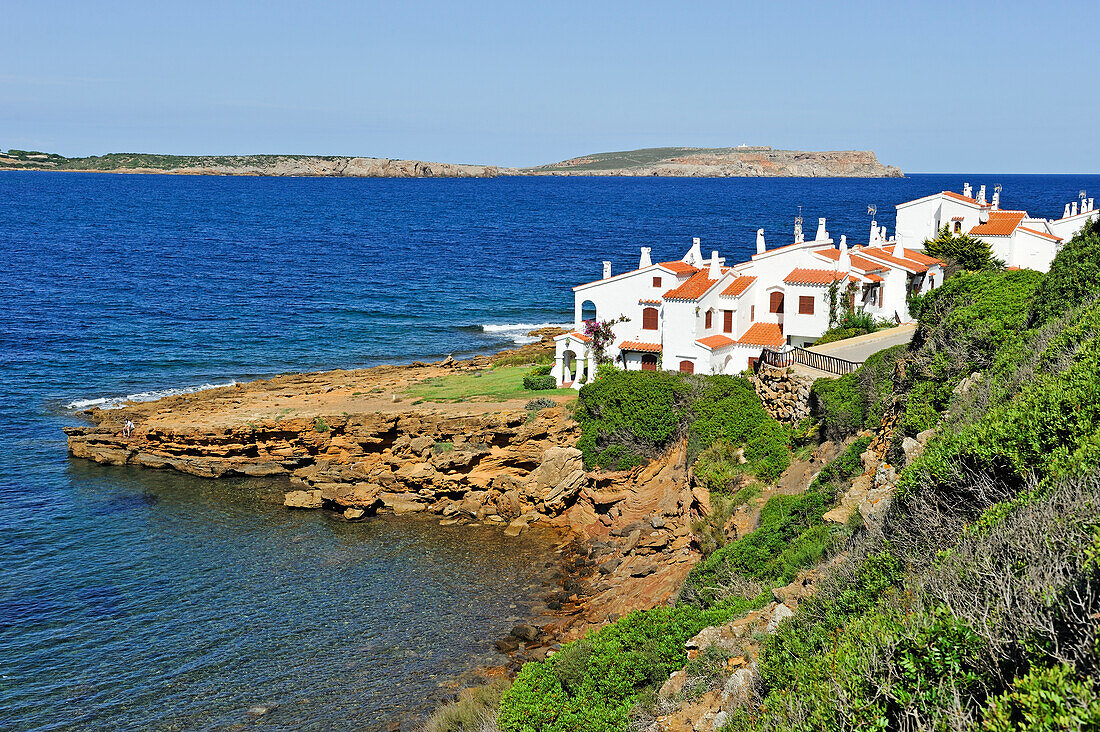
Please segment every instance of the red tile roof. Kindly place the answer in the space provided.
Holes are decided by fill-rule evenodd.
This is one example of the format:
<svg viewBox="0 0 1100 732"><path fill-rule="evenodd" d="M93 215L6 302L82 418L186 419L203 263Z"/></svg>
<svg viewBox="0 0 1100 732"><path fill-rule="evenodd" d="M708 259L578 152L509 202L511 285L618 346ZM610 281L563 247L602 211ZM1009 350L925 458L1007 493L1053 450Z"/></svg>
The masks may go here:
<svg viewBox="0 0 1100 732"><path fill-rule="evenodd" d="M974 227L968 232L972 235L999 236L1010 236L1015 230L1026 215L1024 211L991 211L987 222Z"/></svg>
<svg viewBox="0 0 1100 732"><path fill-rule="evenodd" d="M660 305L662 300L653 299L640 299L638 304L656 305Z"/></svg>
<svg viewBox="0 0 1100 732"><path fill-rule="evenodd" d="M864 272L872 272L881 271L887 269L883 264L866 259L855 254L851 254L850 257L853 267Z"/></svg>
<svg viewBox="0 0 1100 732"><path fill-rule="evenodd" d="M754 323L737 342L743 345L776 346L780 346L784 344L785 338L778 324L772 323Z"/></svg>
<svg viewBox="0 0 1100 732"><path fill-rule="evenodd" d="M1063 241L1060 237L1055 236L1045 232L1042 232L1025 227L1018 227L1022 231L1042 237L1054 241Z"/></svg>
<svg viewBox="0 0 1100 732"><path fill-rule="evenodd" d="M715 349L731 345L736 343L735 340L724 335L714 335L703 338L697 340L698 343L710 349Z"/></svg>
<svg viewBox="0 0 1100 732"><path fill-rule="evenodd" d="M950 191L943 191L942 194L949 197L959 201L974 204L978 202L973 198L968 197L961 194Z"/></svg>
<svg viewBox="0 0 1100 732"><path fill-rule="evenodd" d="M649 352L660 353L663 347L659 344L636 341L624 341L619 346L620 350L631 351Z"/></svg>
<svg viewBox="0 0 1100 732"><path fill-rule="evenodd" d="M863 275L865 279L869 280L873 282L883 282L884 278L879 275L871 273L872 274L867 274Z"/></svg>
<svg viewBox="0 0 1100 732"><path fill-rule="evenodd" d="M575 338L584 342L591 342L591 337L576 331L565 334L566 335Z"/></svg>
<svg viewBox="0 0 1100 732"><path fill-rule="evenodd" d="M659 262L659 266L660 266L670 270L679 275L682 274L692 274L700 270L699 269L682 261Z"/></svg>
<svg viewBox="0 0 1100 732"><path fill-rule="evenodd" d="M848 274L832 270L796 268L783 280L786 284L824 285L846 278Z"/></svg>
<svg viewBox="0 0 1100 732"><path fill-rule="evenodd" d="M922 273L927 271L928 265L913 260L905 259L894 256L879 248L864 248L860 250L861 255L868 256L888 263L914 273Z"/></svg>
<svg viewBox="0 0 1100 732"><path fill-rule="evenodd" d="M698 299L704 295L710 288L717 284L718 280L708 279L708 270L700 270L693 275L683 283L677 287L665 293L662 297L666 300L686 300L693 301Z"/></svg>
<svg viewBox="0 0 1100 732"><path fill-rule="evenodd" d="M726 296L739 296L751 285L758 279L754 276L739 276L726 288L722 291L721 295Z"/></svg>
<svg viewBox="0 0 1100 732"><path fill-rule="evenodd" d="M911 249L903 249L904 257L909 260L930 266L935 265L942 265L943 261L919 251Z"/></svg>

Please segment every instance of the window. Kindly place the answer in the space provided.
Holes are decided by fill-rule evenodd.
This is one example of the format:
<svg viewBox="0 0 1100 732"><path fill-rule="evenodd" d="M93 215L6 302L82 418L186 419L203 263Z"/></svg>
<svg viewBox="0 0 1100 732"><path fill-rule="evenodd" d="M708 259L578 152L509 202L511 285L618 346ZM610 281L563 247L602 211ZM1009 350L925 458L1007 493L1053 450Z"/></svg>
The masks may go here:
<svg viewBox="0 0 1100 732"><path fill-rule="evenodd" d="M591 300L587 300L582 303L581 310L581 320L586 321L595 320L597 316L597 312L595 304Z"/></svg>
<svg viewBox="0 0 1100 732"><path fill-rule="evenodd" d="M658 276L654 276L652 280L653 284L653 287L657 288L661 287L662 283L662 278Z"/></svg>
<svg viewBox="0 0 1100 732"><path fill-rule="evenodd" d="M692 361L688 360L682 360L679 365L679 370L681 373L692 374L694 371L694 366Z"/></svg>
<svg viewBox="0 0 1100 732"><path fill-rule="evenodd" d="M648 353L642 356L641 365L642 370L647 371L656 371L658 360L656 355Z"/></svg>
<svg viewBox="0 0 1100 732"><path fill-rule="evenodd" d="M784 293L780 292L772 292L770 295L770 313L784 313Z"/></svg>
<svg viewBox="0 0 1100 732"><path fill-rule="evenodd" d="M954 228L953 230L955 234L961 233L962 229L962 222L957 219L954 223Z"/></svg>
<svg viewBox="0 0 1100 732"><path fill-rule="evenodd" d="M733 311L729 310L726 310L722 312L724 317L723 330L724 333L733 333Z"/></svg>
<svg viewBox="0 0 1100 732"><path fill-rule="evenodd" d="M753 322L755 321L755 305L751 305L750 308L750 321Z"/></svg>
<svg viewBox="0 0 1100 732"><path fill-rule="evenodd" d="M712 318L713 310L707 310L705 314L705 329L709 330L712 326Z"/></svg>
<svg viewBox="0 0 1100 732"><path fill-rule="evenodd" d="M813 315L815 309L814 305L815 299L813 296L799 296L799 315Z"/></svg>
<svg viewBox="0 0 1100 732"><path fill-rule="evenodd" d="M658 330L658 310L653 307L647 307L643 310L642 319L642 330Z"/></svg>

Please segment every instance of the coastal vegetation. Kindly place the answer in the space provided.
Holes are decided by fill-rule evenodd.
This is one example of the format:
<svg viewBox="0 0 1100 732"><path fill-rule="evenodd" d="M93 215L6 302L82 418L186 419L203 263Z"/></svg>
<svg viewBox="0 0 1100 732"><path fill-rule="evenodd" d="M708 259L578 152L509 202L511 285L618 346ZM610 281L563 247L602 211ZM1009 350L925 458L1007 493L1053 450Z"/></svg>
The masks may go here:
<svg viewBox="0 0 1100 732"><path fill-rule="evenodd" d="M1004 268L1004 263L993 255L991 245L987 242L961 233L953 234L945 223L935 238L924 241L923 247L926 253L945 262L945 270L949 276L959 271L977 271Z"/></svg>
<svg viewBox="0 0 1100 732"><path fill-rule="evenodd" d="M479 371L457 371L447 375L428 378L413 385L406 392L404 397L417 401L447 403L455 403L467 401L495 401L528 400L531 396L531 387L527 386L529 377L540 378L538 394L550 397L559 396L575 397L576 393L573 389L558 389L552 384L548 387L542 385L546 377L532 374L533 369L520 366L501 366Z"/></svg>
<svg viewBox="0 0 1100 732"><path fill-rule="evenodd" d="M912 304L920 322L913 343L878 354L853 375L814 385L815 410L825 438L849 441L801 494L772 496L763 507L755 530L715 548L689 575L676 606L636 612L570 644L548 660L526 664L502 700L497 724L506 732L626 730L634 719L652 719L645 710L671 673L689 664L684 642L696 632L761 606L803 568L828 565L813 595L761 642L756 678L746 701L722 713L726 730L942 729L999 731L1100 729L1100 408L1100 277L1090 276L1100 262L1100 235L1089 229L1067 244L1049 273L995 270L960 273ZM606 468L634 462L685 439L705 446L699 453L699 480L714 494L727 494L741 484L737 446L744 446L745 471L770 480L783 462L758 446L750 458L749 440L762 426L787 451L789 430L771 423L733 383L667 374L609 374L582 389L577 408L586 462ZM872 523L827 524L824 514L862 472L874 437L887 440L886 452L901 469L889 507ZM902 443L920 433L930 436L923 454L904 455Z"/></svg>

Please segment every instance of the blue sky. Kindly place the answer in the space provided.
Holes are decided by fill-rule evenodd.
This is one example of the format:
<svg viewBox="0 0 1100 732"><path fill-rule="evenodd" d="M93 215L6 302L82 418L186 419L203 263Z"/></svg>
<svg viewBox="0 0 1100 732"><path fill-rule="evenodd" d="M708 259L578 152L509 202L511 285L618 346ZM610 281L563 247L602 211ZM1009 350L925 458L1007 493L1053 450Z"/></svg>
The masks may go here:
<svg viewBox="0 0 1100 732"><path fill-rule="evenodd" d="M341 154L522 165L555 161L584 153L664 145L727 146L745 143L797 149L874 149L882 160L912 172L1005 172L1094 173L1100 171L1100 102L1096 45L1100 2L799 3L451 2L54 2L38 0L0 5L5 30L0 48L0 148L37 148L75 156L111 152Z"/></svg>

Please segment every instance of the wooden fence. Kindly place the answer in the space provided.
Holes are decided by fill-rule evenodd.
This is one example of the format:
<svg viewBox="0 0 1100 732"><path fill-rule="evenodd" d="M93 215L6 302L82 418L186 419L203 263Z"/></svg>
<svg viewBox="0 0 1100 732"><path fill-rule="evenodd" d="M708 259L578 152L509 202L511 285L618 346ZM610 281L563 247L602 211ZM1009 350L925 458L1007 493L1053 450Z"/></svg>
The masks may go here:
<svg viewBox="0 0 1100 732"><path fill-rule="evenodd" d="M861 366L863 362L854 362L833 356L818 353L798 347L793 347L785 351L781 351L765 347L761 353L760 362L771 366L783 368L791 366L796 363L825 372L842 375L854 372Z"/></svg>

